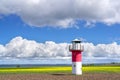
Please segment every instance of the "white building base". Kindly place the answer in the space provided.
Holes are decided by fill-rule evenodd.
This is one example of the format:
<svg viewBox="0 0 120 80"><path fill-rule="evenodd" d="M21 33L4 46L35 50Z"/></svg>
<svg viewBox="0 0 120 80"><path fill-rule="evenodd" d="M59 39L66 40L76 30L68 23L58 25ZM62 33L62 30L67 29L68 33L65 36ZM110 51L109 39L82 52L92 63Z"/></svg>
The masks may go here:
<svg viewBox="0 0 120 80"><path fill-rule="evenodd" d="M72 62L72 74L78 75L82 75L82 62Z"/></svg>

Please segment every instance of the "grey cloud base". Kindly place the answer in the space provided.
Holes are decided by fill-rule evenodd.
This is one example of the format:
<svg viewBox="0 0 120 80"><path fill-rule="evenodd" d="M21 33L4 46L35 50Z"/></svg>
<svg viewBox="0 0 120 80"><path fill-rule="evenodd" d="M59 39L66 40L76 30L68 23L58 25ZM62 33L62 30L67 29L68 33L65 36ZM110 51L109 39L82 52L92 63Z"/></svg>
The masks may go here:
<svg viewBox="0 0 120 80"><path fill-rule="evenodd" d="M86 25L88 22L89 24L92 23L101 22L109 25L111 24L120 23L120 0L84 0L0 0L0 15L7 15L14 14L18 16L26 23L31 26L40 27L48 26L55 27L66 28L75 26L77 22L75 21L78 20L82 20L86 21Z"/></svg>

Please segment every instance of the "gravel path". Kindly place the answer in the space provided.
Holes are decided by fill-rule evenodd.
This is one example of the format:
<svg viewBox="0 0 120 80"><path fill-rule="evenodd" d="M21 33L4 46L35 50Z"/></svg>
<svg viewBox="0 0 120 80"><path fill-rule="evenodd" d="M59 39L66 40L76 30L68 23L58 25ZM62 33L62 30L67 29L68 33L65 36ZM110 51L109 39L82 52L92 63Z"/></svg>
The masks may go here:
<svg viewBox="0 0 120 80"><path fill-rule="evenodd" d="M103 73L93 73L89 74L91 73L86 73L81 76L79 76L68 74L34 74L30 73L32 74L0 74L0 80L120 80L120 73L114 73L116 74L110 73L111 74Z"/></svg>

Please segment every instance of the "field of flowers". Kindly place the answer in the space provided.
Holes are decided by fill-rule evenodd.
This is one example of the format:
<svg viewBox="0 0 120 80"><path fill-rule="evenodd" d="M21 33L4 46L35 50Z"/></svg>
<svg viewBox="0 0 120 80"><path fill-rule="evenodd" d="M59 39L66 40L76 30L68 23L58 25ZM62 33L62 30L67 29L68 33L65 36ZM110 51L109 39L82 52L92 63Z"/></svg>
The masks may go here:
<svg viewBox="0 0 120 80"><path fill-rule="evenodd" d="M60 72L71 73L72 69L71 66L44 66L40 67L29 67L25 68L27 67L23 68L25 67L15 68L0 68L0 73L59 73ZM85 73L90 73L88 72L93 73L91 72L95 73L93 72L98 73L120 73L120 67L118 66L87 66L82 68L84 74Z"/></svg>

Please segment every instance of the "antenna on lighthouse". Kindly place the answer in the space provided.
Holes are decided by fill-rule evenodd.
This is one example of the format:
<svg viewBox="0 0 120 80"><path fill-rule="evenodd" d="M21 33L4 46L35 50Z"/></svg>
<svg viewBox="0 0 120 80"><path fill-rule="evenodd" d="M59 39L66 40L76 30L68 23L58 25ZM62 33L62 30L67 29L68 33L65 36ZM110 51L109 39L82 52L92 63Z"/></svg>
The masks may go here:
<svg viewBox="0 0 120 80"><path fill-rule="evenodd" d="M81 75L82 75L82 58L83 46L81 45L81 41L77 39L75 39L73 40L71 45L69 45L69 51L72 52L72 74Z"/></svg>

